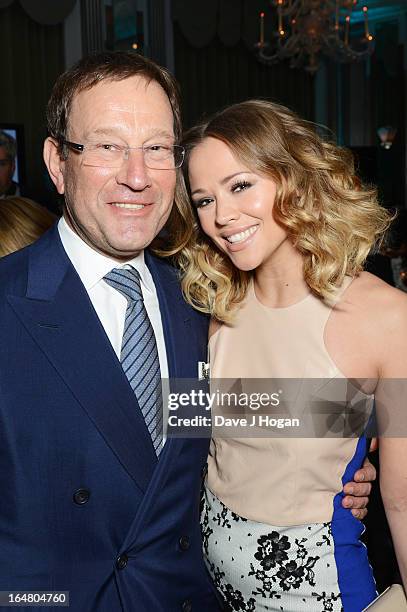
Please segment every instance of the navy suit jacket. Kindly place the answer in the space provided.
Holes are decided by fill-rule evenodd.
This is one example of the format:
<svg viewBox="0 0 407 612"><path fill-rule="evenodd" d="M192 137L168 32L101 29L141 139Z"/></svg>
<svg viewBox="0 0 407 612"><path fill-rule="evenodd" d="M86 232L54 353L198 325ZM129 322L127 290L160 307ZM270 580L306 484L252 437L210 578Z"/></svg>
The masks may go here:
<svg viewBox="0 0 407 612"><path fill-rule="evenodd" d="M133 393L81 281L64 250L55 226L35 244L0 261L0 591L42 590L69 591L71 612L190 612L216 612L220 605L202 559L199 520L199 496L208 450L208 439L168 439L158 462L150 438ZM186 305L182 298L176 273L167 263L146 253L146 261L156 285L161 311L170 377L197 377L197 361L206 361L207 319Z"/></svg>

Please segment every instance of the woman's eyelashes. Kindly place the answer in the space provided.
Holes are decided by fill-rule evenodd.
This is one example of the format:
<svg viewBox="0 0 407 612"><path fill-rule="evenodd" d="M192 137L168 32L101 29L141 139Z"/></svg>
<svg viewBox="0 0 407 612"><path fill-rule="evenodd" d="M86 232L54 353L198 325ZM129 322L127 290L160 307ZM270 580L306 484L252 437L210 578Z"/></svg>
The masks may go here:
<svg viewBox="0 0 407 612"><path fill-rule="evenodd" d="M246 180L240 180L233 183L230 187L230 191L233 193L240 193L246 190L252 186L252 183ZM193 200L193 205L197 208L201 208L206 206L214 201L214 197L207 197L197 200Z"/></svg>
<svg viewBox="0 0 407 612"><path fill-rule="evenodd" d="M249 181L245 180L240 180L240 181L233 183L231 187L231 191L234 193L238 193L247 189L251 187L252 184Z"/></svg>
<svg viewBox="0 0 407 612"><path fill-rule="evenodd" d="M202 198L198 200L192 200L192 202L196 209L197 208L201 208L206 206L215 200L213 198L205 197L207 198Z"/></svg>

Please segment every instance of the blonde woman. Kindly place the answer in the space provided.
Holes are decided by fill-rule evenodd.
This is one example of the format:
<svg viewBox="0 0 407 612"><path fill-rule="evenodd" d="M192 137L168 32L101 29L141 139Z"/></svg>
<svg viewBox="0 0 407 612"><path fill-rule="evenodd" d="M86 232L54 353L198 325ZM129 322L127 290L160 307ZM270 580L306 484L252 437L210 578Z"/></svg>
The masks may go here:
<svg viewBox="0 0 407 612"><path fill-rule="evenodd" d="M57 217L47 210L46 208L27 198L14 196L5 198L0 201L0 257L10 254L32 243L36 240L55 223Z"/></svg>
<svg viewBox="0 0 407 612"><path fill-rule="evenodd" d="M316 394L319 399L339 381L345 391L338 401L356 411L361 405L371 410L372 394L376 394L381 413L394 409L383 390L386 380L407 377L407 297L363 270L364 259L389 225L389 214L378 205L374 188L366 187L356 178L350 153L320 139L312 126L284 107L269 102L252 100L228 108L187 134L186 185L196 216L192 238L177 258L183 270L183 291L191 304L212 316L212 330L209 344L211 379L292 379L306 388L308 382L323 380ZM311 438L284 435L213 437L202 520L206 563L218 588L231 610L335 611L360 612L375 596L375 586L365 547L358 541L364 527L342 504L342 488L362 463L368 449L363 427L358 438L342 430L335 438L328 426ZM383 438L380 445L382 492L403 578L407 581L407 490L402 483L407 479L407 444L403 438ZM296 406L306 422L309 408L300 392Z"/></svg>

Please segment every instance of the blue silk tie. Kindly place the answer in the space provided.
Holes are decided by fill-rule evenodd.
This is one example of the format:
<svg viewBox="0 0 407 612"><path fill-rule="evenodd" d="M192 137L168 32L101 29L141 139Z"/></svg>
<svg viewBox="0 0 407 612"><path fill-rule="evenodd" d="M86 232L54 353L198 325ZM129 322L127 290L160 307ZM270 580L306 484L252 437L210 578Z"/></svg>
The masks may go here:
<svg viewBox="0 0 407 612"><path fill-rule="evenodd" d="M126 312L120 359L125 374L135 394L153 443L157 456L161 453L163 439L162 402L162 383L158 353L154 331L145 307L140 282L140 276L137 270L133 268L115 268L104 277L105 282L118 291L126 298L128 302Z"/></svg>

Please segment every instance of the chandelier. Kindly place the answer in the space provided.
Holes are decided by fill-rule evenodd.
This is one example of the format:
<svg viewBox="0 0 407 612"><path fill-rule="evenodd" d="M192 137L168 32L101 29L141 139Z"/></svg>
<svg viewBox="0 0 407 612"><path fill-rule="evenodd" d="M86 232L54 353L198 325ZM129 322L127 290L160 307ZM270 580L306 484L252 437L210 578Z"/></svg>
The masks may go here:
<svg viewBox="0 0 407 612"><path fill-rule="evenodd" d="M373 37L369 30L367 6L363 6L363 32L361 36L351 38L351 26L352 12L357 8L358 0L270 0L274 12L275 25L270 42L265 39L265 12L261 12L259 16L259 39L255 46L258 58L262 63L271 64L284 59L290 59L290 67L300 67L305 66L305 70L313 74L319 68L319 59L321 52L339 62L349 62L364 59L373 52Z"/></svg>

